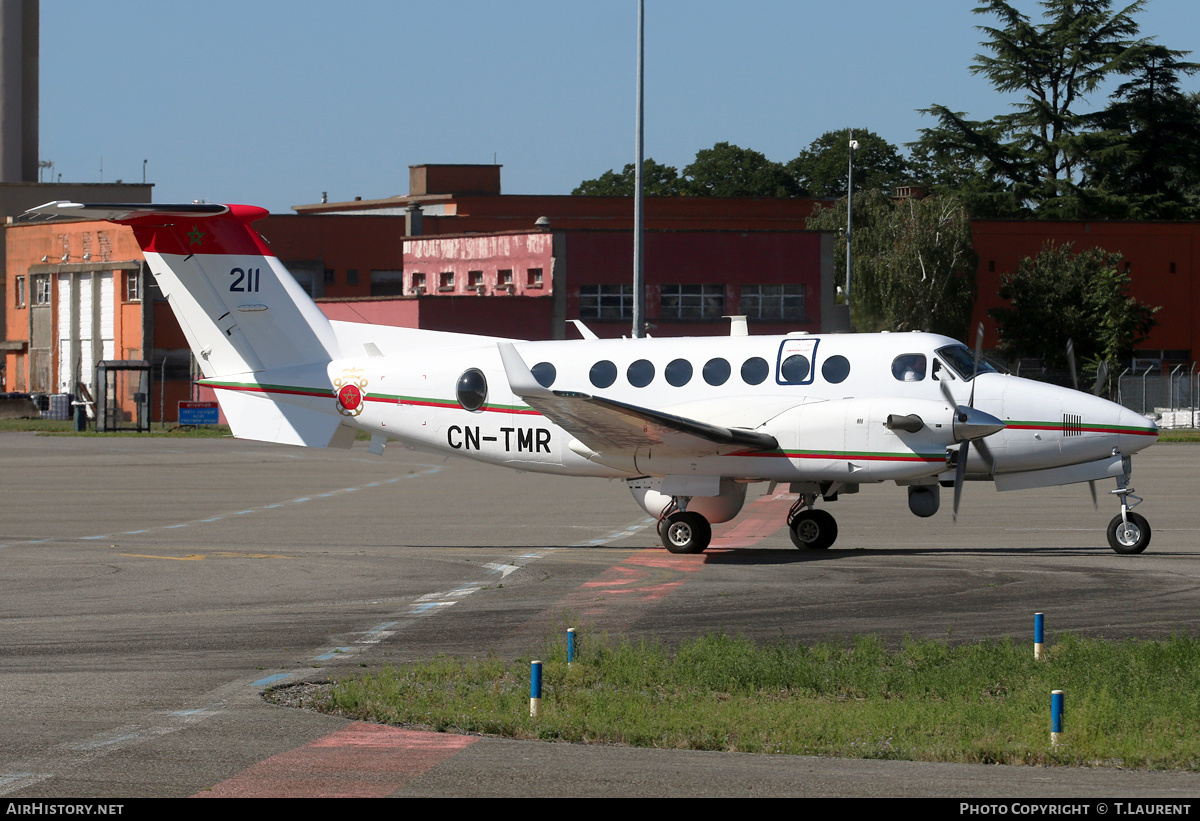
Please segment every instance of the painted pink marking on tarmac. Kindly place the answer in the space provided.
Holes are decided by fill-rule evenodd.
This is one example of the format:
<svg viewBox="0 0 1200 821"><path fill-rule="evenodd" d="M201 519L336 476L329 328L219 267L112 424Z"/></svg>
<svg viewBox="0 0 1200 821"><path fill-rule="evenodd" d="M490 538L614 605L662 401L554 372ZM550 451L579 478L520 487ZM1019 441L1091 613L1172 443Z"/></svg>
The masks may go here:
<svg viewBox="0 0 1200 821"><path fill-rule="evenodd" d="M703 568L707 561L706 554L674 555L659 546L637 552L588 581L547 610L546 614L570 610L604 624L607 629L616 629L633 624L646 609L663 599L685 582L690 574ZM795 497L772 496L759 498L750 504L748 514L735 522L716 526L709 554L752 546L773 535L786 525L786 515Z"/></svg>
<svg viewBox="0 0 1200 821"><path fill-rule="evenodd" d="M357 722L298 748L271 757L252 766L235 776L193 797L381 797L389 795L417 778L439 763L452 757L478 739L441 733L423 732Z"/></svg>
<svg viewBox="0 0 1200 821"><path fill-rule="evenodd" d="M729 549L752 546L773 535L786 525L787 512L795 501L795 496L764 496L757 499L752 503L750 512L722 530L719 535L715 533L710 548Z"/></svg>

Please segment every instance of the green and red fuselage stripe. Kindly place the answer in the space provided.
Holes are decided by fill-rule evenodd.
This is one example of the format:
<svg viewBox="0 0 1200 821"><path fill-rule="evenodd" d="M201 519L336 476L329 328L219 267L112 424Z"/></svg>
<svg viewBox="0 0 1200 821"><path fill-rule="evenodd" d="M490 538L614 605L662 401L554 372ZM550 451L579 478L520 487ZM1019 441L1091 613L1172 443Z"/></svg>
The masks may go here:
<svg viewBox="0 0 1200 821"><path fill-rule="evenodd" d="M201 379L197 384L217 390L222 390L337 399L336 392L330 388L321 388L253 383L225 382L215 380ZM460 405L454 401L426 397L373 393L367 393L362 396L364 401L392 404L402 404L449 409L461 409ZM528 415L540 415L537 411L525 406L486 404L480 410L486 412L498 412Z"/></svg>
<svg viewBox="0 0 1200 821"><path fill-rule="evenodd" d="M1072 433L1101 433L1157 436L1158 432L1156 428L1147 428L1138 426L1096 425L1080 424L1072 427ZM1062 432L1064 426L1060 423L1052 423L1037 421L1011 420L1006 422L1006 430L1039 430L1053 432Z"/></svg>

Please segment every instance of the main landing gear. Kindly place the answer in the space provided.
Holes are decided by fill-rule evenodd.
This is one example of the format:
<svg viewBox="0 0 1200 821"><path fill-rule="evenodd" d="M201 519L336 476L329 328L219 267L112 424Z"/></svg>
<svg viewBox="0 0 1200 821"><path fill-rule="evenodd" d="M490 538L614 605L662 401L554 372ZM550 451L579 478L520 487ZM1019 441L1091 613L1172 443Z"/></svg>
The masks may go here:
<svg viewBox="0 0 1200 821"><path fill-rule="evenodd" d="M789 511L787 521L791 539L796 548L820 550L829 548L836 540L838 533L837 523L833 516L824 510L813 507L816 496L802 493Z"/></svg>
<svg viewBox="0 0 1200 821"><path fill-rule="evenodd" d="M1121 512L1108 524L1107 535L1110 546L1115 552L1122 554L1138 554L1144 551L1151 541L1151 529L1147 520L1139 514L1132 512L1132 508L1144 501L1133 493L1133 487L1129 485L1131 470L1130 461L1127 456L1123 463L1123 474L1117 478L1118 488L1110 492L1120 498ZM1133 504L1129 504L1130 497L1135 500Z"/></svg>
<svg viewBox="0 0 1200 821"><path fill-rule="evenodd" d="M658 531L662 544L673 554L691 554L703 552L711 543L712 527L708 520L699 513L686 510L691 497L679 496L673 499L659 516ZM826 511L813 507L819 493L801 493L789 512L787 518L789 533L794 544L800 549L821 550L829 548L837 540L838 528L835 518Z"/></svg>

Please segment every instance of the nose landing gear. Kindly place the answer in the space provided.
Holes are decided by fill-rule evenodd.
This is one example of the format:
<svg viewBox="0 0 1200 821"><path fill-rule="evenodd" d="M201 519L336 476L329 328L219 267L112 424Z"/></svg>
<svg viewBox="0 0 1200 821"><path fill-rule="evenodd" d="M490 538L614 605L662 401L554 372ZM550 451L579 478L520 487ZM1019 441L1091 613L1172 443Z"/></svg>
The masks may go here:
<svg viewBox="0 0 1200 821"><path fill-rule="evenodd" d="M1122 554L1138 554L1144 551L1150 542L1152 533L1148 521L1139 514L1132 512L1132 508L1141 503L1143 499L1133 493L1133 487L1129 485L1131 468L1128 456L1124 461L1124 472L1117 478L1118 488L1110 492L1120 498L1121 512L1108 524L1107 535L1110 546L1115 552ZM1136 501L1129 505L1130 497Z"/></svg>

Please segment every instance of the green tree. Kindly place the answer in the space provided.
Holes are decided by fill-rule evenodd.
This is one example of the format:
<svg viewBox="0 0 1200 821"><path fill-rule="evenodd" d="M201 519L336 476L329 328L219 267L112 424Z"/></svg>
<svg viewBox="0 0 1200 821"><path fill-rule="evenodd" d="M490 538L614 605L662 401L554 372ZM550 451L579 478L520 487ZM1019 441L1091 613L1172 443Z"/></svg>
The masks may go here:
<svg viewBox="0 0 1200 821"><path fill-rule="evenodd" d="M572 191L572 195L597 196L633 196L635 192L635 163L628 163L619 174L611 169L596 179L583 181L577 188ZM659 164L651 158L646 158L643 163L643 189L646 196L678 196L681 192L681 182L676 168Z"/></svg>
<svg viewBox="0 0 1200 821"><path fill-rule="evenodd" d="M895 146L867 129L842 129L823 133L787 165L787 170L795 179L799 187L813 197L844 196L846 192L851 133L859 145L854 158L854 191L878 189L888 191L911 181L911 171L908 163Z"/></svg>
<svg viewBox="0 0 1200 821"><path fill-rule="evenodd" d="M1200 97L1181 92L1180 77L1200 72L1200 64L1182 61L1185 53L1153 45L1141 56L1129 80L1119 86L1112 96L1110 106L1091 119L1098 131L1087 151L1091 160L1090 177L1100 199L1113 217L1140 219L1195 219L1200 217Z"/></svg>
<svg viewBox="0 0 1200 821"><path fill-rule="evenodd" d="M1003 277L999 295L1010 302L1009 306L988 310L996 322L1002 349L1007 356L1039 358L1049 367L1066 368L1066 342L1072 339L1077 356L1094 369L1102 360L1114 366L1127 359L1155 324L1154 315L1158 309L1144 304L1128 295L1130 276L1122 264L1122 255L1098 248L1072 253L1072 243L1059 246L1048 243L1036 257L1023 259L1014 272Z"/></svg>
<svg viewBox="0 0 1200 821"><path fill-rule="evenodd" d="M972 245L969 219L961 199L950 195L896 201L881 191L868 191L854 198L851 312L854 327L859 330L927 330L965 339L975 299L975 273L978 261ZM809 229L841 231L847 222L845 197L831 207L817 208L808 222ZM845 258L845 234L840 235L836 256Z"/></svg>
<svg viewBox="0 0 1200 821"><path fill-rule="evenodd" d="M683 193L695 196L734 197L801 197L804 193L781 163L768 160L762 153L720 141L711 148L698 151L693 162L683 169Z"/></svg>
<svg viewBox="0 0 1200 821"><path fill-rule="evenodd" d="M1040 0L1042 19L1036 23L1005 0L989 0L974 8L975 13L996 16L1002 25L978 27L987 36L981 44L988 53L977 55L970 72L985 75L997 90L1022 95L1012 112L979 123L938 104L922 111L938 119L935 127L922 130L914 153L921 155L928 175L947 174L956 165L1002 182L998 190L980 181L964 188L977 215L1007 215L1029 209L1040 215L1073 218L1089 216L1088 192L1082 189L1087 167L1087 115L1077 107L1108 78L1133 71L1152 44L1136 38L1139 29L1133 17L1146 3L1139 0L1116 12L1110 0ZM930 180L945 185L946 178Z"/></svg>

